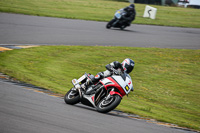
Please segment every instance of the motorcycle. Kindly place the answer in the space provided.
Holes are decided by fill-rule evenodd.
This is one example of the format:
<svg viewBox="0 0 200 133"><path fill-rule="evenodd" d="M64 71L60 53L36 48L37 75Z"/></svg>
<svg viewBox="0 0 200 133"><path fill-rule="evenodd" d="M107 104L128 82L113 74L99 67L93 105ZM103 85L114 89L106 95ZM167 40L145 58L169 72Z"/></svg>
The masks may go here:
<svg viewBox="0 0 200 133"><path fill-rule="evenodd" d="M69 90L64 97L64 100L66 104L74 105L80 102L85 105L96 108L97 111L102 113L106 113L116 108L120 103L123 97L123 96L127 95L127 97L131 90L132 92L133 90L133 86L131 78L128 74L119 71L112 75L113 76L107 77L102 79L96 83L91 84L86 87L85 85L87 81L93 78L94 78L94 76L90 74L86 73L83 75L78 79L73 79L71 83L75 86Z"/></svg>
<svg viewBox="0 0 200 133"><path fill-rule="evenodd" d="M117 10L114 15L114 17L111 21L110 20L106 26L107 29L110 29L112 27L116 28L120 28L122 30L128 26L123 22L123 16L124 16L128 13L123 9L119 9L121 10Z"/></svg>

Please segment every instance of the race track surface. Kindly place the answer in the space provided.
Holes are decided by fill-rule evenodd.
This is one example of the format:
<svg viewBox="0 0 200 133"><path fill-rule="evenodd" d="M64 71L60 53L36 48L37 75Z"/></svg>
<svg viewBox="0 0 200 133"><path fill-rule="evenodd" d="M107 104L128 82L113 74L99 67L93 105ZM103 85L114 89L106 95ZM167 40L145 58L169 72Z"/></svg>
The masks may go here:
<svg viewBox="0 0 200 133"><path fill-rule="evenodd" d="M146 122L143 120L132 119L130 118L117 115L111 112L106 114L99 113L95 110L86 106L79 104L73 106L65 104L64 100L62 98L54 97L30 88L31 87L22 86L19 84L14 83L5 81L0 79L0 133L192 133L192 131L188 131L179 129L171 128L159 125Z"/></svg>
<svg viewBox="0 0 200 133"><path fill-rule="evenodd" d="M168 27L159 26L139 25L133 24L125 30L113 29L110 30L105 28L107 23L105 22L86 21L82 20L76 20L57 18L44 17L32 16L16 14L0 13L0 45L15 44L19 44L54 45L86 45L93 46L97 45L106 46L119 46L142 47L149 47L168 48L191 49L200 49L200 29L190 28Z"/></svg>

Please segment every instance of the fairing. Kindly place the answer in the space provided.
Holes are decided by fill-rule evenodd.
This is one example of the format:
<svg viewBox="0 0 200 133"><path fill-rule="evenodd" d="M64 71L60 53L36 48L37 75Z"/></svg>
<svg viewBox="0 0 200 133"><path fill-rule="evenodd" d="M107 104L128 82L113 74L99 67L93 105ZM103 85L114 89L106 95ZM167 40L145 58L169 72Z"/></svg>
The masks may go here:
<svg viewBox="0 0 200 133"><path fill-rule="evenodd" d="M129 75L128 74L124 76L126 77L123 79L122 76L118 76L116 75L106 78L105 78L99 81L104 85L104 86L107 90L109 87L113 87L117 88L120 92L122 96L126 95L126 94L130 93L130 92L133 87L132 81Z"/></svg>

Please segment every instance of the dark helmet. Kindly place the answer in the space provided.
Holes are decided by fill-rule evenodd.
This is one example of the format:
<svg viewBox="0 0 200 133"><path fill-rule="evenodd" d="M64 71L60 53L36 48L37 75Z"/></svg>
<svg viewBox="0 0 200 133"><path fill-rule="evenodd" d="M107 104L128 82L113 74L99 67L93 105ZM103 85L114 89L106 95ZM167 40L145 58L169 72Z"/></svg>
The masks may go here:
<svg viewBox="0 0 200 133"><path fill-rule="evenodd" d="M135 5L134 4L130 4L129 7L130 8L135 8Z"/></svg>
<svg viewBox="0 0 200 133"><path fill-rule="evenodd" d="M131 12L135 10L135 5L134 4L130 4L127 8L126 10L129 12Z"/></svg>
<svg viewBox="0 0 200 133"><path fill-rule="evenodd" d="M134 63L135 65L134 61L128 58L126 59L122 62L122 66L124 70L126 73L130 73L134 68Z"/></svg>

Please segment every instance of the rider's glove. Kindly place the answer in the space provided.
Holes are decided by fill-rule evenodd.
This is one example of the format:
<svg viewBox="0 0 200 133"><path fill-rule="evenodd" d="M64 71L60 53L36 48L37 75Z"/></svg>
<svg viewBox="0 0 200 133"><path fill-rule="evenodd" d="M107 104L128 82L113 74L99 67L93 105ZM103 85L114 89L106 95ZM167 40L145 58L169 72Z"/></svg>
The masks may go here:
<svg viewBox="0 0 200 133"><path fill-rule="evenodd" d="M112 69L113 74L118 75L121 73L117 70L113 68Z"/></svg>

